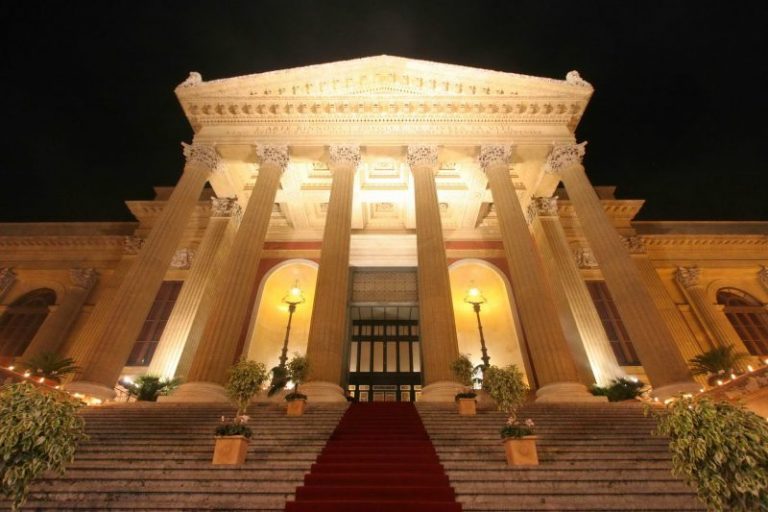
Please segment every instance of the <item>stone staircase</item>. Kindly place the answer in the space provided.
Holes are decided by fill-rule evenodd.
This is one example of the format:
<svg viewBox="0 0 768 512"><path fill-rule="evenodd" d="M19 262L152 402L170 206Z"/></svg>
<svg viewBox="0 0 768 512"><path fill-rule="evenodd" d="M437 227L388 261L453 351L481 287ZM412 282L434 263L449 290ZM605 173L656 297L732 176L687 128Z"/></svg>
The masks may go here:
<svg viewBox="0 0 768 512"><path fill-rule="evenodd" d="M286 417L284 405L260 404L249 407L250 426L254 432L245 465L239 467L215 466L211 464L214 443L213 432L223 414L231 419L235 409L219 404L136 403L89 408L83 412L90 440L80 445L74 462L63 476L52 475L36 482L23 510L70 510L179 511L183 510L282 511L287 499L294 497L294 492L336 426L348 404L310 406L303 417ZM8 504L0 500L0 509L6 510Z"/></svg>
<svg viewBox="0 0 768 512"><path fill-rule="evenodd" d="M491 410L480 410L475 417L459 417L454 405L419 403L418 410L464 511L535 511L539 510L598 511L667 511L706 510L696 499L695 491L670 474L671 463L666 440L650 436L655 420L645 417L639 402L611 404L547 405L530 404L517 415L521 419L532 418L536 424L540 465L532 467L507 467L499 433L506 420L505 414Z"/></svg>

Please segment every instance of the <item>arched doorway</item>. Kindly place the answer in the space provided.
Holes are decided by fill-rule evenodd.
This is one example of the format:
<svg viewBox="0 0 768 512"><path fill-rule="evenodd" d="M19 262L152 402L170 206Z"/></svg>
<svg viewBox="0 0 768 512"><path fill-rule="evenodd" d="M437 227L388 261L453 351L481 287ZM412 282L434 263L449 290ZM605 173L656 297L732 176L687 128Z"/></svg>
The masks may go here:
<svg viewBox="0 0 768 512"><path fill-rule="evenodd" d="M56 293L50 288L40 288L31 291L16 299L0 317L0 357L5 361L22 355L49 313L49 307L56 303Z"/></svg>
<svg viewBox="0 0 768 512"><path fill-rule="evenodd" d="M735 288L723 288L718 290L716 295L718 304L724 305L723 311L742 340L750 354L758 356L768 355L768 313L758 299L743 291Z"/></svg>

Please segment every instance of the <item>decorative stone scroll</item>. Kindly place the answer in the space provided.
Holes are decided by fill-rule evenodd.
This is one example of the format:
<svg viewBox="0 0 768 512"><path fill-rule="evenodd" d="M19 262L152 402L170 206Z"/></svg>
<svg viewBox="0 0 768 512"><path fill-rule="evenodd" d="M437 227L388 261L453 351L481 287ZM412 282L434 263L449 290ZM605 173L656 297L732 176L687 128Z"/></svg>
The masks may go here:
<svg viewBox="0 0 768 512"><path fill-rule="evenodd" d="M625 246L631 254L645 254L645 246L643 241L640 236L632 235L634 236L620 237Z"/></svg>
<svg viewBox="0 0 768 512"><path fill-rule="evenodd" d="M533 198L532 204L534 204L536 208L538 215L543 216L554 217L558 217L557 195L552 197L537 197Z"/></svg>
<svg viewBox="0 0 768 512"><path fill-rule="evenodd" d="M578 268L583 269L593 269L598 267L599 265L590 248L586 247L575 247L573 250L574 257Z"/></svg>
<svg viewBox="0 0 768 512"><path fill-rule="evenodd" d="M256 149L257 156L261 159L262 165L269 164L278 166L284 171L289 162L288 147L287 145L258 145Z"/></svg>
<svg viewBox="0 0 768 512"><path fill-rule="evenodd" d="M186 248L181 249L177 250L172 259L170 265L172 268L185 270L190 268L192 264L194 257L194 251L190 249Z"/></svg>
<svg viewBox="0 0 768 512"><path fill-rule="evenodd" d="M339 166L357 168L361 159L360 149L359 145L353 144L335 144L330 146L329 147L329 151L331 163L334 166Z"/></svg>
<svg viewBox="0 0 768 512"><path fill-rule="evenodd" d="M191 87L201 84L203 81L201 74L198 72L192 71L186 79L175 88L177 89Z"/></svg>
<svg viewBox="0 0 768 512"><path fill-rule="evenodd" d="M74 286L86 289L92 288L95 284L98 278L98 273L92 268L75 268L69 270L70 276L70 280Z"/></svg>
<svg viewBox="0 0 768 512"><path fill-rule="evenodd" d="M697 267L678 267L674 274L677 282L685 289L698 285L700 281L700 269Z"/></svg>
<svg viewBox="0 0 768 512"><path fill-rule="evenodd" d="M16 279L16 274L11 267L2 267L0 270L0 297L2 297L12 286Z"/></svg>
<svg viewBox="0 0 768 512"><path fill-rule="evenodd" d="M136 255L140 251L144 244L145 240L138 236L135 235L125 236L123 243L123 252L128 255Z"/></svg>
<svg viewBox="0 0 768 512"><path fill-rule="evenodd" d="M211 198L212 205L211 208L211 217L230 217L236 215L240 207L237 201L237 196L232 197L224 197L220 198L216 197Z"/></svg>
<svg viewBox="0 0 768 512"><path fill-rule="evenodd" d="M478 161L484 170L490 165L499 164L506 165L511 157L511 146L507 145L482 145L480 151L478 158Z"/></svg>
<svg viewBox="0 0 768 512"><path fill-rule="evenodd" d="M585 154L586 141L579 144L575 144L554 146L551 152L543 166L543 171L548 174L555 174L575 165L580 165Z"/></svg>
<svg viewBox="0 0 768 512"><path fill-rule="evenodd" d="M183 153L186 159L186 165L197 165L208 169L209 171L214 172L218 170L221 164L221 160L214 146L203 144L189 144L182 142Z"/></svg>
<svg viewBox="0 0 768 512"><path fill-rule="evenodd" d="M526 221L529 226L533 223L537 215L537 207L533 198L528 204L526 211Z"/></svg>
<svg viewBox="0 0 768 512"><path fill-rule="evenodd" d="M763 286L768 290L768 267L764 265L761 265L761 269L758 272L758 278Z"/></svg>
<svg viewBox="0 0 768 512"><path fill-rule="evenodd" d="M436 145L421 144L419 145L410 145L407 149L407 162L411 169L421 166L424 166L436 169L438 160L438 149Z"/></svg>
<svg viewBox="0 0 768 512"><path fill-rule="evenodd" d="M585 80L581 77L579 71L573 70L566 74L566 82L570 84L585 87L592 87L590 83Z"/></svg>

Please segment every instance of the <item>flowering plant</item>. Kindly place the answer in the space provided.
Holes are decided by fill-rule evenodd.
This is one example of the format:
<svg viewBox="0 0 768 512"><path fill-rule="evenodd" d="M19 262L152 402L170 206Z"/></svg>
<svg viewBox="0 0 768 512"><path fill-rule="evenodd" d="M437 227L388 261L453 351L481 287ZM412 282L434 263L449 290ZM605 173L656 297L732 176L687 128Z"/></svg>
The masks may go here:
<svg viewBox="0 0 768 512"><path fill-rule="evenodd" d="M249 439L252 435L252 431L246 424L250 418L248 415L236 415L232 422L228 422L225 416L221 416L221 423L217 427L215 433L218 436L243 436Z"/></svg>
<svg viewBox="0 0 768 512"><path fill-rule="evenodd" d="M507 421L506 425L501 429L500 433L502 439L513 438L517 439L534 434L534 423L532 419L526 419L524 422L520 423L515 416L510 416Z"/></svg>

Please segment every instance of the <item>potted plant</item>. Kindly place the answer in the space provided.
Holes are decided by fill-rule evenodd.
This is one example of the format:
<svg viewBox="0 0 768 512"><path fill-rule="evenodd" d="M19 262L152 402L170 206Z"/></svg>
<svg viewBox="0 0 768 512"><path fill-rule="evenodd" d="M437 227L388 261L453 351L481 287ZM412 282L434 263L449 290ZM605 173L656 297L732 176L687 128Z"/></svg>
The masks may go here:
<svg viewBox="0 0 768 512"><path fill-rule="evenodd" d="M521 424L517 422L517 409L525 402L529 389L523 379L523 375L515 365L510 365L504 368L490 366L485 369L483 380L483 386L496 403L499 410L505 412L509 417L506 424L501 431L501 437L504 443L508 465L538 464L538 459L536 443L537 437L533 435L533 421L527 420Z"/></svg>
<svg viewBox="0 0 768 512"><path fill-rule="evenodd" d="M84 420L77 412L84 404L66 393L34 386L27 382L5 385L0 390L0 477L2 491L11 501L12 510L17 510L25 501L31 482L43 472L52 471L63 474L66 464L72 462L77 445L81 440L87 439Z"/></svg>
<svg viewBox="0 0 768 512"><path fill-rule="evenodd" d="M23 360L19 363L21 367L30 371L36 375L52 381L60 385L63 376L80 372L81 368L75 364L74 359L62 357L54 352L42 352Z"/></svg>
<svg viewBox="0 0 768 512"><path fill-rule="evenodd" d="M249 419L245 414L248 406L253 397L261 390L263 384L267 379L267 372L264 364L242 359L230 369L228 380L225 387L227 394L237 407L237 411L231 423L227 422L225 417L222 417L222 422L216 429L216 437L212 464L219 464L234 465L244 463L247 452L248 441L252 435L252 431L246 424Z"/></svg>
<svg viewBox="0 0 768 512"><path fill-rule="evenodd" d="M467 354L461 354L451 365L451 369L459 383L465 387L464 391L460 392L455 395L455 401L457 402L459 415L466 416L472 416L476 415L476 399L477 395L472 388L472 379L475 369Z"/></svg>
<svg viewBox="0 0 768 512"><path fill-rule="evenodd" d="M707 383L711 386L715 385L718 380L727 378L730 374L740 372L739 366L741 362L749 358L749 354L739 352L735 354L733 345L727 345L714 348L703 353L689 360L693 375L708 375Z"/></svg>
<svg viewBox="0 0 768 512"><path fill-rule="evenodd" d="M612 380L609 386L605 387L601 387L596 385L591 387L590 392L596 396L606 396L610 402L615 402L636 399L642 395L646 387L645 383L636 379L628 379L623 377Z"/></svg>
<svg viewBox="0 0 768 512"><path fill-rule="evenodd" d="M136 397L136 401L156 401L160 395L168 395L177 388L181 381L179 378L164 378L154 375L144 375L137 378L134 382L125 384L129 397Z"/></svg>
<svg viewBox="0 0 768 512"><path fill-rule="evenodd" d="M309 362L306 356L295 354L293 358L289 361L287 366L289 379L294 382L294 388L292 392L286 395L287 407L287 416L299 416L303 414L306 404L307 396L299 392L299 385L306 379L309 369Z"/></svg>

